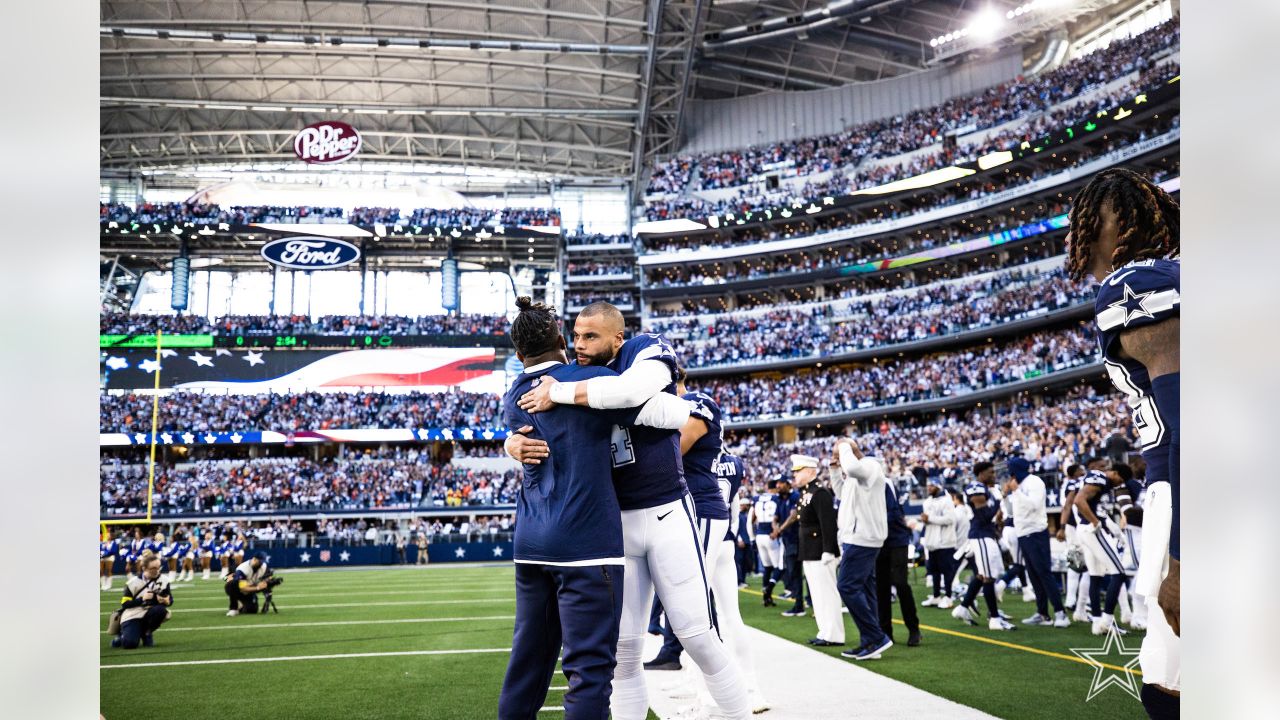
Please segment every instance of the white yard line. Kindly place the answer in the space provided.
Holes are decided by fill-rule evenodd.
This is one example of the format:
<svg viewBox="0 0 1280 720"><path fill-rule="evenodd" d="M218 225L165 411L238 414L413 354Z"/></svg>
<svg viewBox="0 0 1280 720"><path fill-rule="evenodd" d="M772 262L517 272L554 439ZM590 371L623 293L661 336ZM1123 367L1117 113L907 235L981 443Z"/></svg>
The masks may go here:
<svg viewBox="0 0 1280 720"><path fill-rule="evenodd" d="M337 621L286 623L251 624L228 623L224 625L212 626L166 628L162 631L165 635L175 632L245 630L268 628L315 627L417 623L462 622L501 620L514 620L515 615L491 615L486 616L438 618L425 618ZM105 630L101 634L108 634Z"/></svg>
<svg viewBox="0 0 1280 720"><path fill-rule="evenodd" d="M431 650L320 655L271 657L267 658L233 658L229 659L107 664L100 665L100 670L131 668L141 668L252 663L262 663L319 660L389 657L501 653L509 653L511 648L489 648L481 649Z"/></svg>
<svg viewBox="0 0 1280 720"><path fill-rule="evenodd" d="M432 600L354 603L315 604L307 605L286 605L287 609L296 610L304 609L385 607L396 606L473 604L484 603L515 602L515 597L509 598L480 598L464 600ZM226 612L225 606L221 607L203 608L186 608L176 607L175 612L187 613L202 612ZM101 616L109 616L112 611L99 612Z"/></svg>
<svg viewBox="0 0 1280 720"><path fill-rule="evenodd" d="M311 598L331 598L335 595L352 596L435 595L465 595L469 593L479 594L487 592L504 592L510 594L514 591L514 586L506 587L449 589L364 590L356 591L346 591L338 589L328 592L305 592L295 593L284 590L278 591L280 599ZM199 601L211 600L221 597L221 605L226 606L226 595L221 592L214 594L189 595L180 593L174 597ZM120 602L116 599L103 598L101 602L103 605L112 606ZM309 587L305 590L314 590Z"/></svg>

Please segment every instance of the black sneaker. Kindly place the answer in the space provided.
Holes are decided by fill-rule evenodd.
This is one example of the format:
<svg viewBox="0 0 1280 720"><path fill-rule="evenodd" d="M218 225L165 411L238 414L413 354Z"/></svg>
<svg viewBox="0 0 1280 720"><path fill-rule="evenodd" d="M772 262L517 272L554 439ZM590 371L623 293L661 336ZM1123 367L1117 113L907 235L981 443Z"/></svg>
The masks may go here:
<svg viewBox="0 0 1280 720"><path fill-rule="evenodd" d="M148 633L142 637L142 645L145 647L154 647L154 638L152 633Z"/></svg>
<svg viewBox="0 0 1280 720"><path fill-rule="evenodd" d="M794 607L781 613L782 616L787 617L802 617L806 615L806 611L804 607Z"/></svg>
<svg viewBox="0 0 1280 720"><path fill-rule="evenodd" d="M678 659L669 659L659 656L653 660L643 664L644 670L673 671L678 671L682 669L682 666Z"/></svg>
<svg viewBox="0 0 1280 720"><path fill-rule="evenodd" d="M908 647L915 647L920 645L921 641L921 634L917 631L910 633L907 643Z"/></svg>

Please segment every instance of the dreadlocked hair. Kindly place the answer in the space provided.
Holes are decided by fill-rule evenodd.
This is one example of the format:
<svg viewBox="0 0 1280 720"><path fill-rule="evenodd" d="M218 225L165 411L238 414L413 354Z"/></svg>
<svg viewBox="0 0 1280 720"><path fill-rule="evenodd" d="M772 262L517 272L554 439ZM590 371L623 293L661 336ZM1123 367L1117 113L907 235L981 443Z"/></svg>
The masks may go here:
<svg viewBox="0 0 1280 720"><path fill-rule="evenodd" d="M518 313L511 325L510 335L513 344L519 354L524 357L535 357L556 350L561 333L559 319L554 310L542 303L534 303L529 296L519 296L516 301Z"/></svg>
<svg viewBox="0 0 1280 720"><path fill-rule="evenodd" d="M1069 230L1071 239L1066 266L1069 275L1077 281L1084 278L1092 261L1092 251L1102 229L1102 208L1110 208L1116 215L1119 232L1118 244L1111 259L1111 270L1137 260L1176 257L1180 254L1180 233L1179 204L1167 192L1137 172L1123 168L1111 168L1098 173L1073 200L1070 213Z"/></svg>

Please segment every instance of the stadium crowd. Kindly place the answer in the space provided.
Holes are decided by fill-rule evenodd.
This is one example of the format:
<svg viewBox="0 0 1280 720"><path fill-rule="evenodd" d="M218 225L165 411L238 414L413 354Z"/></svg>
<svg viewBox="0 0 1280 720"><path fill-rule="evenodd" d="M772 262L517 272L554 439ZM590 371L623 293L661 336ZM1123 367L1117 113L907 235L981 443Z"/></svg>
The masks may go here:
<svg viewBox="0 0 1280 720"><path fill-rule="evenodd" d="M162 203L141 202L135 207L120 203L100 203L100 222L151 224L188 223L199 225L221 224L242 225L257 223L300 223L343 219L344 213L341 208L308 206L233 206L226 208L212 204L178 202Z"/></svg>
<svg viewBox="0 0 1280 720"><path fill-rule="evenodd" d="M226 315L213 320L197 315L148 315L113 312L105 312L100 315L100 333L105 334L150 334L160 330L167 334L213 334L226 336L247 335L296 334L348 336L362 334L413 335L504 335L509 328L506 316L490 316L474 314L421 316L381 315L346 316L327 315L312 319L304 315Z"/></svg>
<svg viewBox="0 0 1280 720"><path fill-rule="evenodd" d="M629 262L620 261L606 262L588 261L584 262L567 262L566 276L586 276L631 275L633 271L633 265Z"/></svg>
<svg viewBox="0 0 1280 720"><path fill-rule="evenodd" d="M597 234L588 234L571 236L566 238L566 245L604 245L625 244L630 245L633 239L627 235L610 235L595 233Z"/></svg>
<svg viewBox="0 0 1280 720"><path fill-rule="evenodd" d="M842 165L823 180L809 180L799 187L789 187L773 191L762 191L756 186L744 186L732 197L711 201L692 195L684 195L648 201L645 211L648 220L661 220L692 217L741 215L779 209L797 202L804 204L818 202L825 197L840 197L958 163L975 161L979 156L998 151L1013 150L1025 140L1036 140L1054 127L1066 127L1091 118L1099 111L1113 109L1121 102L1143 90L1149 90L1166 82L1181 71L1178 65L1169 63L1143 75L1139 82L1075 106L1069 110L1033 122L1020 129L1003 131L979 143L962 145L955 151L941 151L935 154L914 155L903 161L861 165L851 172ZM1075 166L1116 149L1120 144L1114 141L1097 148L1082 148L1073 162L1054 168L1055 172ZM1159 134L1180 126L1176 118L1156 124ZM1136 141L1145 140L1151 134L1143 133ZM1057 124L1048 126L1050 119Z"/></svg>
<svg viewBox="0 0 1280 720"><path fill-rule="evenodd" d="M781 377L734 377L691 382L692 387L717 399L728 421L762 420L843 413L863 409L954 396L1096 362L1097 344L1091 332L1080 326L1063 330L1034 333L1008 342L984 345L932 356L853 366L833 366L790 373Z"/></svg>
<svg viewBox="0 0 1280 720"><path fill-rule="evenodd" d="M480 208L419 208L402 217L401 209L358 207L347 213L343 208L304 206L235 206L224 208L218 205L180 202L160 203L142 202L134 206L114 202L100 204L100 222L151 224L190 223L197 225L225 224L232 225L245 225L257 223L301 223L331 221L365 225L377 223L411 225L427 227L470 227L507 225L560 226L560 216L558 210L538 208L507 208L499 210Z"/></svg>
<svg viewBox="0 0 1280 720"><path fill-rule="evenodd" d="M832 355L933 338L1004 323L1088 302L1092 295L1089 289L1068 279L1060 267L1047 273L1033 275L1018 269L967 283L928 285L912 293L890 295L868 301L842 302L802 309L782 309L754 316L675 319L651 322L648 331L665 334L690 368L768 360Z"/></svg>
<svg viewBox="0 0 1280 720"><path fill-rule="evenodd" d="M1088 386L1081 386L1061 397L1017 398L1013 405L1002 409L978 408L962 413L939 414L930 419L898 422L883 420L867 431L853 435L861 448L884 459L888 476L905 484L921 486L932 477L951 483L962 479L975 463L1007 456L1016 448L1033 464L1033 471L1052 475L1088 457L1102 455L1120 436L1122 444L1132 448L1132 439L1125 435L1131 426L1127 404L1116 394L1099 394ZM822 437L775 445L767 437L752 433L728 443L744 459L750 481L757 484L790 475L790 454L797 453L830 458L836 437Z"/></svg>
<svg viewBox="0 0 1280 720"><path fill-rule="evenodd" d="M569 308L582 307L593 302L602 301L608 302L617 306L634 306L638 304L634 293L620 291L616 292L565 292L565 305Z"/></svg>
<svg viewBox="0 0 1280 720"><path fill-rule="evenodd" d="M515 473L480 470L433 462L415 449L399 449L362 456L315 461L295 457L259 458L244 460L204 460L172 466L157 466L152 508L159 513L378 509L475 506L514 503L518 482ZM147 466L112 460L102 466L100 488L101 510L108 514L126 514L146 510Z"/></svg>
<svg viewBox="0 0 1280 720"><path fill-rule="evenodd" d="M854 126L842 133L781 142L765 147L672 158L656 167L647 189L650 194L734 187L747 183L769 168L785 167L794 175L807 175L844 166L857 166L869 158L887 158L939 143L947 132L965 128L982 130L1033 114L1061 115L1052 111L1055 106L1133 72L1145 73L1151 65L1150 56L1179 43L1180 35L1177 17L1137 36L1119 41L1034 78L1019 78L967 96L953 98L935 106ZM1025 129L1018 133L1019 139L1029 133Z"/></svg>
<svg viewBox="0 0 1280 720"><path fill-rule="evenodd" d="M312 392L287 394L217 395L177 391L160 397L158 429L162 432L214 432L275 431L285 433L302 430L448 427L492 428L501 425L498 395L473 393L452 389L441 393L416 392L397 394L375 392L331 393ZM150 432L152 405L151 395L104 395L100 396L100 431L104 433L125 433Z"/></svg>

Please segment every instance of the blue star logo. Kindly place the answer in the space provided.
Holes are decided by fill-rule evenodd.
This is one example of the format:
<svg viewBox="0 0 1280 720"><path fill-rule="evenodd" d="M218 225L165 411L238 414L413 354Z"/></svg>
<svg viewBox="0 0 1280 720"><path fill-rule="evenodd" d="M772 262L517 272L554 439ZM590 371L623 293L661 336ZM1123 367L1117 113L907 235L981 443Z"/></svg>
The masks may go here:
<svg viewBox="0 0 1280 720"><path fill-rule="evenodd" d="M1087 664L1094 668L1094 674L1086 700L1087 703L1108 687L1114 685L1140 701L1140 682L1138 678L1140 671L1135 669L1139 662L1139 650L1126 648L1120 635L1113 627L1107 634L1103 647L1082 649L1071 648L1071 652Z"/></svg>
<svg viewBox="0 0 1280 720"><path fill-rule="evenodd" d="M1143 293L1135 293L1126 282L1124 288L1124 296L1116 302L1109 305L1110 308L1117 308L1125 311L1124 325L1128 325L1131 321L1141 318L1154 318L1153 314L1146 308L1146 303L1154 291L1150 291Z"/></svg>

